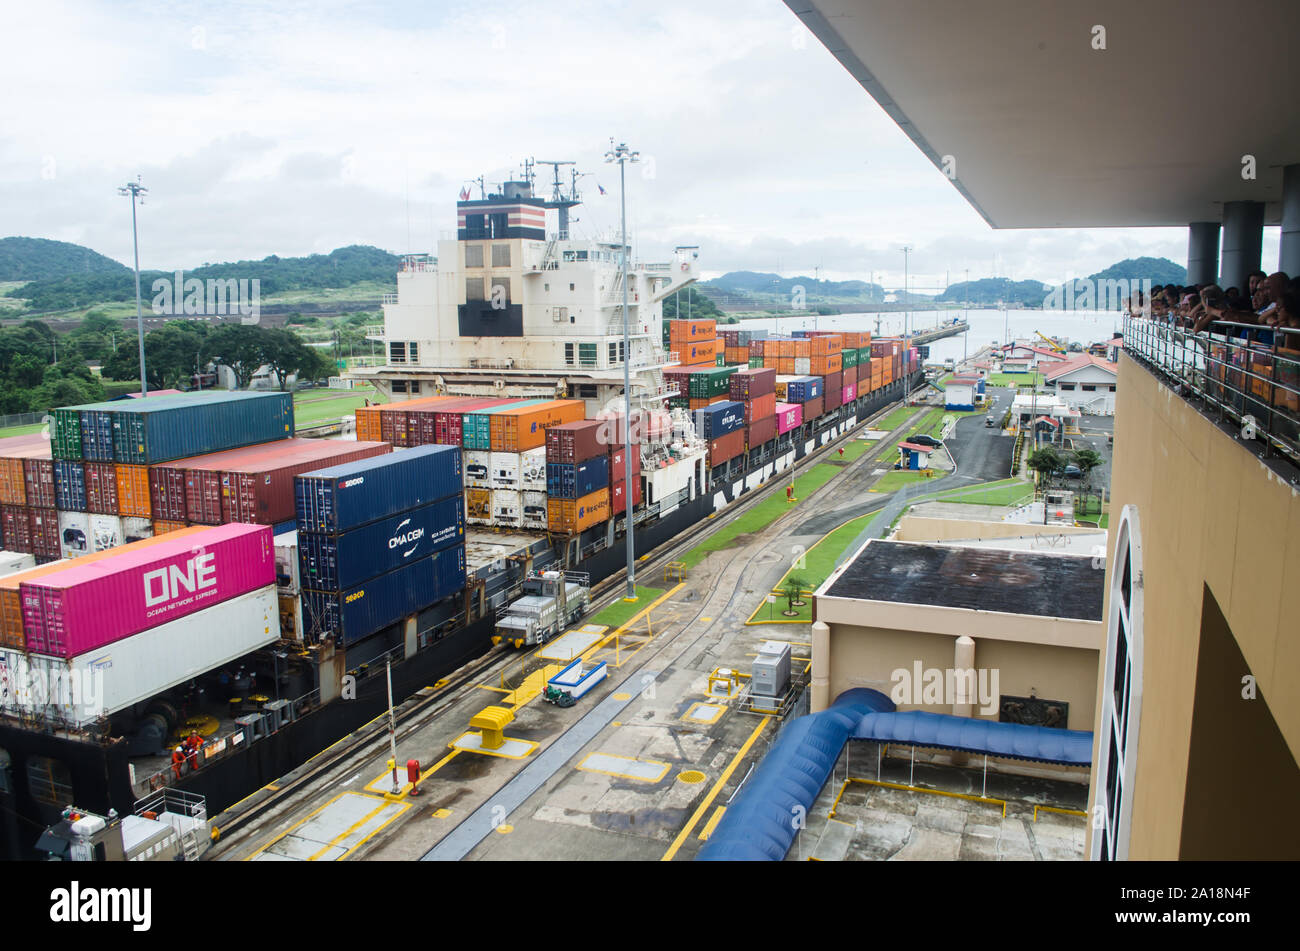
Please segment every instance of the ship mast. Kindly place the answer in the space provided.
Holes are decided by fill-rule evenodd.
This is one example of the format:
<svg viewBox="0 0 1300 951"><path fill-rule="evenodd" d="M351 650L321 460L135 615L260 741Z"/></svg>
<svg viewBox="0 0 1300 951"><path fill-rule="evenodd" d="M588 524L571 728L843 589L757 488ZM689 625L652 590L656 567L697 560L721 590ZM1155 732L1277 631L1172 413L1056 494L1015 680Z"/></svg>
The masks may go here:
<svg viewBox="0 0 1300 951"><path fill-rule="evenodd" d="M553 169L552 194L545 207L558 209L558 237L562 240L569 239L569 208L581 203L577 187L578 174L575 161L529 160L528 165L550 165ZM560 175L560 166L576 166L572 170L572 180L567 192Z"/></svg>

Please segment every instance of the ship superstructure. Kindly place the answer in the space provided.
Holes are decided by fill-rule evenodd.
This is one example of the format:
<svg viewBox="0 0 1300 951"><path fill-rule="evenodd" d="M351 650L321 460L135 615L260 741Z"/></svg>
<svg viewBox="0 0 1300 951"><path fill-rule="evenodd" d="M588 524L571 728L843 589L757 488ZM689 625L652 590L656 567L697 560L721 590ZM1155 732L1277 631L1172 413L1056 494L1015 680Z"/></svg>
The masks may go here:
<svg viewBox="0 0 1300 951"><path fill-rule="evenodd" d="M628 361L635 406L660 406L672 390L664 384L663 369L676 363L675 354L663 349L662 300L697 280L697 249L678 247L668 262L637 261L618 238L579 238L570 233L568 210L580 201L575 183L566 189L557 181L549 199L535 196L530 162L521 181L505 182L500 193L457 202L457 238L439 242L437 257L410 254L402 262L396 294L385 296L383 326L369 328L370 337L384 342L385 365L352 371L352 376L370 381L390 400L448 393L471 396L518 395L584 399L591 417L623 396L624 360ZM627 257L628 340L625 354L623 316L623 258Z"/></svg>

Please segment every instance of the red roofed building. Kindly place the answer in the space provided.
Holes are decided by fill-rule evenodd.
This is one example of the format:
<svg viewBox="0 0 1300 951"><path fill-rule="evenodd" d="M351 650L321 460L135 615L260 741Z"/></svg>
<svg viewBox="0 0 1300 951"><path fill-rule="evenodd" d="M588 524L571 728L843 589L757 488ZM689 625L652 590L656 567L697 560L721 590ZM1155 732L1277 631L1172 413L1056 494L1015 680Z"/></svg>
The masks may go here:
<svg viewBox="0 0 1300 951"><path fill-rule="evenodd" d="M1045 381L1065 403L1084 413L1095 415L1114 415L1117 372L1117 364L1089 354L1083 354L1048 369L1045 374Z"/></svg>

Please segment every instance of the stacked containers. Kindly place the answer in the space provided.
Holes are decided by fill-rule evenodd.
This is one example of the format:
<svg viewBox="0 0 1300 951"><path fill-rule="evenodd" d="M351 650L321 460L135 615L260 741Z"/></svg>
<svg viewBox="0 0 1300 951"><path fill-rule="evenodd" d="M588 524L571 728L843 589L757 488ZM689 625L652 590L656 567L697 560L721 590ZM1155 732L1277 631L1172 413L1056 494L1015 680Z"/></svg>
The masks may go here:
<svg viewBox="0 0 1300 951"><path fill-rule="evenodd" d="M547 466L547 526L552 532L572 534L607 520L609 516L610 459L608 446L605 441L611 427L605 420L586 420L561 424L549 429L546 436Z"/></svg>
<svg viewBox="0 0 1300 951"><path fill-rule="evenodd" d="M712 319L705 320L673 320L668 322L668 342L670 352L676 354L677 361L684 365L706 362L701 355L706 344L708 352L707 362L712 363L716 352L716 321Z"/></svg>
<svg viewBox="0 0 1300 951"><path fill-rule="evenodd" d="M731 397L743 402L745 423L745 449L752 452L776 437L776 421L775 417L776 401L775 389L776 371L769 368L741 370L731 377Z"/></svg>
<svg viewBox="0 0 1300 951"><path fill-rule="evenodd" d="M803 422L802 412L803 408L800 404L783 403L779 402L776 407L777 430L778 434L785 434L797 429Z"/></svg>
<svg viewBox="0 0 1300 951"><path fill-rule="evenodd" d="M708 466L715 468L745 452L745 426L744 403L727 400L696 411L696 430L708 444Z"/></svg>
<svg viewBox="0 0 1300 951"><path fill-rule="evenodd" d="M340 646L353 644L464 589L465 569L461 449L434 444L299 475L295 481L304 638L313 643L330 636Z"/></svg>
<svg viewBox="0 0 1300 951"><path fill-rule="evenodd" d="M0 439L0 537L7 550L35 555L41 563L59 558L59 538L55 475L50 443L43 433Z"/></svg>
<svg viewBox="0 0 1300 951"><path fill-rule="evenodd" d="M522 452L544 446L546 442L546 429L551 426L582 420L585 412L585 402L580 400L541 401L535 405L504 409L492 415L490 423L490 449L499 452Z"/></svg>

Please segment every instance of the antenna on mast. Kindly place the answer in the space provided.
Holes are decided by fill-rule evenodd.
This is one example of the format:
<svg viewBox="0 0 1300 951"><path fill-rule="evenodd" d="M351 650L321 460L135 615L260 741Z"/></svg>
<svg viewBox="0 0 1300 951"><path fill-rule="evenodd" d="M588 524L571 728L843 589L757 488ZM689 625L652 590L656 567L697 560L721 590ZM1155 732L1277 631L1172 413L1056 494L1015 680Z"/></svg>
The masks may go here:
<svg viewBox="0 0 1300 951"><path fill-rule="evenodd" d="M552 193L550 200L545 203L546 207L558 208L559 216L559 237L567 240L569 229L569 209L581 202L577 188L578 174L575 161L529 160L537 165L550 165L553 169ZM571 184L567 194L560 176L560 166L573 166Z"/></svg>

